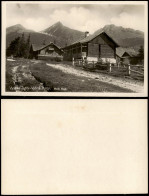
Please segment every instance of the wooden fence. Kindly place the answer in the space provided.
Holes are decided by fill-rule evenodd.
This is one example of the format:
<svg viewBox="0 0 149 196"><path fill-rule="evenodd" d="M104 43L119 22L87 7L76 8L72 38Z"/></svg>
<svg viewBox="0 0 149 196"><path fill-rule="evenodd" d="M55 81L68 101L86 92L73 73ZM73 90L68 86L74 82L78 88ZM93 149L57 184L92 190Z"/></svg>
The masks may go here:
<svg viewBox="0 0 149 196"><path fill-rule="evenodd" d="M72 61L73 66L79 66L85 68L83 69L94 70L103 70L110 73L118 72L116 73L123 72L124 72L126 76L127 74L128 76L132 75L134 73L141 76L144 76L144 67L140 65L121 64L108 63L104 63L92 61L83 60L81 59L76 59L78 60L73 61L75 60Z"/></svg>

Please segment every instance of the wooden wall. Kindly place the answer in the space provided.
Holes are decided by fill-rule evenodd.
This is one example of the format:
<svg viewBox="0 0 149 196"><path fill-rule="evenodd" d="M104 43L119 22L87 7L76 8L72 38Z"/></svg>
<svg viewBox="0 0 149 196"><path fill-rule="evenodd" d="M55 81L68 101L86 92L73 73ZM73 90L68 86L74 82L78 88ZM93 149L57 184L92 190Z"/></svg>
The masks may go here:
<svg viewBox="0 0 149 196"><path fill-rule="evenodd" d="M99 36L98 36L92 40L91 39L90 43L97 44L106 44L106 43L101 36L100 34Z"/></svg>
<svg viewBox="0 0 149 196"><path fill-rule="evenodd" d="M69 61L73 60L72 59L72 50L68 48L66 49L64 49L64 53L63 56L64 60Z"/></svg>
<svg viewBox="0 0 149 196"><path fill-rule="evenodd" d="M63 57L64 55L64 60L66 60L71 61L73 57L75 59L80 59L82 57L81 46L82 45L75 45L73 46L72 46L68 48L64 49L64 53Z"/></svg>
<svg viewBox="0 0 149 196"><path fill-rule="evenodd" d="M99 57L99 44L95 43L88 43L88 55L86 56L91 57Z"/></svg>
<svg viewBox="0 0 149 196"><path fill-rule="evenodd" d="M84 48L84 50L82 46L82 51L80 49L74 50L76 49L72 49L78 46L76 45L75 45L68 47L64 49L64 59L67 60L72 60L73 56L75 59L83 57L82 56L82 53L83 52L86 52L87 56L88 57L105 58L116 58L116 46L110 38L105 34L101 34L89 42L82 44L85 46L86 44L86 48Z"/></svg>
<svg viewBox="0 0 149 196"><path fill-rule="evenodd" d="M101 34L100 36L103 40L105 43L106 44L107 44L112 48L115 50L116 46L114 42L107 36L105 35L107 34Z"/></svg>
<svg viewBox="0 0 149 196"><path fill-rule="evenodd" d="M88 45L88 56L91 57L108 58L115 58L116 56L116 47L115 45L106 35L102 34L100 35L94 39L89 42Z"/></svg>
<svg viewBox="0 0 149 196"><path fill-rule="evenodd" d="M115 54L113 49L108 45L101 45L100 54L100 58L115 58Z"/></svg>

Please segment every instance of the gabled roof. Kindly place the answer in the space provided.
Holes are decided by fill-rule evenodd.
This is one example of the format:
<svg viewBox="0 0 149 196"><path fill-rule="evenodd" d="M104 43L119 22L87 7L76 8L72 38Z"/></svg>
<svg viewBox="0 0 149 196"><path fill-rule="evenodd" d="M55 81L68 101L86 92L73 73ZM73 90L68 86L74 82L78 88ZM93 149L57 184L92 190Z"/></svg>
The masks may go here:
<svg viewBox="0 0 149 196"><path fill-rule="evenodd" d="M116 49L116 55L120 57L121 58L123 58L126 53L129 57L133 57L137 56L137 53L134 49L130 48L125 48L119 47L117 48Z"/></svg>
<svg viewBox="0 0 149 196"><path fill-rule="evenodd" d="M119 46L116 50L116 55L122 58L124 54L125 53L126 53L125 49L120 47ZM128 53L127 54L130 56Z"/></svg>
<svg viewBox="0 0 149 196"><path fill-rule="evenodd" d="M81 43L81 44L85 43L89 43L88 42L93 40L94 39L98 36L102 34L105 34L107 37L108 35L108 37L111 41L115 43L116 46L120 46L115 42L117 41L113 40L114 39L110 37L106 32L102 31L101 32L95 33L91 35L84 38L82 38L79 40L75 42L68 46L64 47L65 48L69 47L73 45Z"/></svg>
<svg viewBox="0 0 149 196"><path fill-rule="evenodd" d="M44 44L41 45L37 44L33 44L31 45L33 50L34 51L38 51L43 49L47 47L48 46L54 45L56 47L60 50L63 51L61 49L52 42L48 43L50 44L42 45Z"/></svg>

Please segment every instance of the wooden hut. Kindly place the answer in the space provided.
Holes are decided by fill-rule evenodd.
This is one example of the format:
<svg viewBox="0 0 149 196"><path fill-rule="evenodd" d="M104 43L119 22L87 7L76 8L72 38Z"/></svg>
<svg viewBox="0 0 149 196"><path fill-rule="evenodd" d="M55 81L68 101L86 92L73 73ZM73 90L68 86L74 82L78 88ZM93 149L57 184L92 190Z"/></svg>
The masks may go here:
<svg viewBox="0 0 149 196"><path fill-rule="evenodd" d="M130 64L132 59L138 58L137 55L138 54L135 50L130 48L126 48L118 47L116 50L116 59L117 63Z"/></svg>
<svg viewBox="0 0 149 196"><path fill-rule="evenodd" d="M63 51L57 46L53 43L51 43L47 45L42 45L32 44L30 50L30 58L33 58L43 60L62 60L63 58Z"/></svg>
<svg viewBox="0 0 149 196"><path fill-rule="evenodd" d="M64 60L69 60L69 61L73 59L86 59L89 61L97 61L100 59L102 59L104 61L108 61L114 63L116 63L116 47L118 47L118 44L108 35L104 32L99 32L101 33L91 35L84 38L70 45L63 48L64 52Z"/></svg>

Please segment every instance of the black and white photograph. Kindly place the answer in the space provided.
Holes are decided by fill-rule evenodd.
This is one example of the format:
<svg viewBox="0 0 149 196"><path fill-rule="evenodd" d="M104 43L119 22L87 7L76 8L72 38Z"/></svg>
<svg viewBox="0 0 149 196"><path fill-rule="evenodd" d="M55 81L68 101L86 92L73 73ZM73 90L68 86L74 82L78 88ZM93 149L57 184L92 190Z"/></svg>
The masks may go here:
<svg viewBox="0 0 149 196"><path fill-rule="evenodd" d="M40 2L24 2L12 2L2 2L3 10L2 19L3 27L2 31L3 41L2 54L3 58L2 63L2 91L3 95L32 95L51 96L55 95L60 96L66 95L105 96L147 96L147 6L147 2L126 2L93 2L89 1L83 2Z"/></svg>
<svg viewBox="0 0 149 196"><path fill-rule="evenodd" d="M147 118L147 100L143 99L56 99L2 99L2 106L2 180L1 189L3 195L41 195L90 194L148 194L148 139Z"/></svg>
<svg viewBox="0 0 149 196"><path fill-rule="evenodd" d="M2 195L26 195L105 194L148 194L148 188L148 113L148 10L148 1L2 1L2 16L1 73L1 112L2 160L1 191Z"/></svg>

